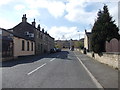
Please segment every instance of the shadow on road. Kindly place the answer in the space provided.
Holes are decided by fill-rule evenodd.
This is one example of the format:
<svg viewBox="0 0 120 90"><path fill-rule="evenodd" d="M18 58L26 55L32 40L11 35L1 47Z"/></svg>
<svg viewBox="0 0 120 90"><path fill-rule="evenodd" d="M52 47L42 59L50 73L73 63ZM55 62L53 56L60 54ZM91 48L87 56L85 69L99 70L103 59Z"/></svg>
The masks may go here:
<svg viewBox="0 0 120 90"><path fill-rule="evenodd" d="M31 63L41 60L44 58L57 58L65 60L70 60L72 59L68 59L68 56L69 52L67 51L63 51L59 52L50 54L46 54L34 56L30 56L18 57L17 59L6 61L0 63L0 67L12 67L18 65L18 64ZM59 56L58 57L58 55L59 55Z"/></svg>

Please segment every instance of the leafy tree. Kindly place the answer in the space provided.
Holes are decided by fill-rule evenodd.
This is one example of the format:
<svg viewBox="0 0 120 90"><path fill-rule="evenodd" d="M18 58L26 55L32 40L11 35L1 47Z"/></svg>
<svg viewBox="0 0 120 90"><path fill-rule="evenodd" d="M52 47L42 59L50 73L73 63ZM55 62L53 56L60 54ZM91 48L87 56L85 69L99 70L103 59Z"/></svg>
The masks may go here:
<svg viewBox="0 0 120 90"><path fill-rule="evenodd" d="M78 48L82 49L84 46L83 42L79 41L75 41L74 44L75 47Z"/></svg>
<svg viewBox="0 0 120 90"><path fill-rule="evenodd" d="M112 20L112 16L110 16L107 5L104 5L103 10L104 11L100 10L99 9L97 16L98 14L97 20L96 20L92 29L92 38L91 42L92 46L92 50L97 53L100 53L105 51L105 42L108 41L109 41L113 38L115 38L120 39L120 36L118 32L119 30L117 26L116 25L115 23L114 25L115 20Z"/></svg>

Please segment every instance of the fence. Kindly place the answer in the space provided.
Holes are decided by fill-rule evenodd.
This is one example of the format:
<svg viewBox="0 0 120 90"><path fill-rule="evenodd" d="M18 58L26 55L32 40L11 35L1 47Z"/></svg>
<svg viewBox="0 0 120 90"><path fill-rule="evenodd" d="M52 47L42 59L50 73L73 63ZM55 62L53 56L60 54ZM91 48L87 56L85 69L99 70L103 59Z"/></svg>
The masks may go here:
<svg viewBox="0 0 120 90"><path fill-rule="evenodd" d="M111 42L106 41L106 52L120 52L120 40L118 40L115 38L110 41Z"/></svg>

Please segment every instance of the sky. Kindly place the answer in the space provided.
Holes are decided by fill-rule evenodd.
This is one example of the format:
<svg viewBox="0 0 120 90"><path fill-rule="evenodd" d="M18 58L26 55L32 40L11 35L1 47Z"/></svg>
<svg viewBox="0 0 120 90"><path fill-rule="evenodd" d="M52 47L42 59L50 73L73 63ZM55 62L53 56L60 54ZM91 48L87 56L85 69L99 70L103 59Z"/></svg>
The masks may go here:
<svg viewBox="0 0 120 90"><path fill-rule="evenodd" d="M42 29L43 27L51 36L55 38L55 40L68 40L70 39L77 40L84 37L85 31L85 29L90 32L92 27L94 24L95 20L97 17L97 13L101 8L101 11L105 3L108 7L110 14L116 22L115 23L118 27L118 2L119 0L78 0L1 0L0 3L0 27L5 29L9 29L12 28L21 22L23 14L26 14L27 18L27 22L29 23L33 22L33 21L35 17L36 23L36 28L38 24L40 24Z"/></svg>

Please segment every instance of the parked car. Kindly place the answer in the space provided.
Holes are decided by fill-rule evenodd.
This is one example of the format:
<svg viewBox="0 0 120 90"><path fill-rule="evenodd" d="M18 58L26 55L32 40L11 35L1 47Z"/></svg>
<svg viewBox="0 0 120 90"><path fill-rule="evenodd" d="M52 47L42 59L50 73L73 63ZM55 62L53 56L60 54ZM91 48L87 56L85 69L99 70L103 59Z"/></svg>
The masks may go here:
<svg viewBox="0 0 120 90"><path fill-rule="evenodd" d="M56 48L57 53L58 52L61 52L61 49L60 48Z"/></svg>
<svg viewBox="0 0 120 90"><path fill-rule="evenodd" d="M54 49L53 47L51 50L50 48L50 53L55 53L56 51L55 47Z"/></svg>

